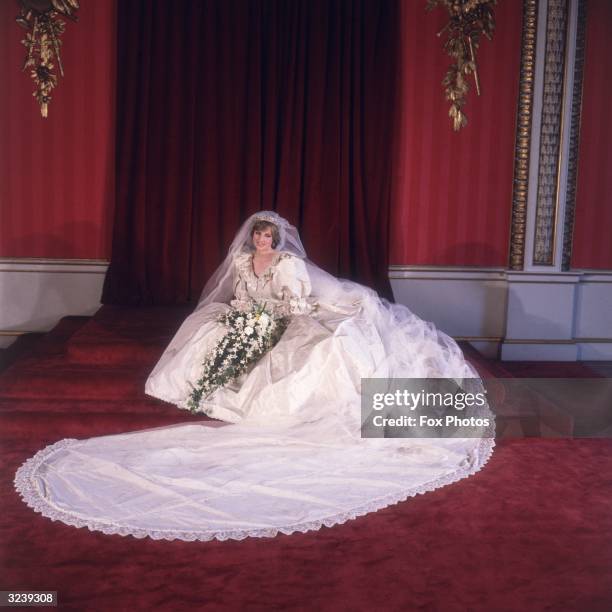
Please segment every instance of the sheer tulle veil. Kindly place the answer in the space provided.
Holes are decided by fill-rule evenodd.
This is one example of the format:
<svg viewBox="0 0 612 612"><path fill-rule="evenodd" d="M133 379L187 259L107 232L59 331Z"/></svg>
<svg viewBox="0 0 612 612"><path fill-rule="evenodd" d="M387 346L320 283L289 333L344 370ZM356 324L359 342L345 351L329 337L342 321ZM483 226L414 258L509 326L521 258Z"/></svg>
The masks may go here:
<svg viewBox="0 0 612 612"><path fill-rule="evenodd" d="M384 344L386 356L374 376L379 377L409 377L417 378L438 377L453 378L459 381L473 379L469 382L460 383L465 387L468 383L472 389L481 387L474 379L478 379L478 374L466 361L461 350L453 339L430 323L423 321L403 305L391 303L369 288L349 280L336 278L321 268L308 258L297 228L275 211L261 211L251 215L243 222L230 246L227 256L205 285L198 303L197 310L213 302L229 303L233 295L232 278L234 260L239 254L253 252L254 248L251 237L253 224L258 220L268 221L278 226L280 241L276 249L288 252L302 259L306 266L312 286L312 296L322 305L338 312L349 314L360 310L374 324ZM415 361L414 351L406 351L406 346L415 343L423 348Z"/></svg>
<svg viewBox="0 0 612 612"><path fill-rule="evenodd" d="M280 240L276 247L277 251L283 250L291 253L302 259L306 260L306 253L301 241L298 230L285 219L273 211L261 211L250 216L245 220L239 229L230 246L227 255L221 264L208 280L201 294L198 304L198 309L214 302L229 303L233 296L232 278L235 258L241 254L255 251L252 241L252 226L258 220L264 220L275 224L279 230Z"/></svg>
<svg viewBox="0 0 612 612"><path fill-rule="evenodd" d="M207 282L201 294L197 307L200 308L214 302L229 303L233 296L232 278L235 258L240 254L253 252L254 248L251 237L253 224L259 220L264 220L275 224L279 230L280 240L275 250L291 253L304 261L309 275L312 287L312 296L325 301L340 304L352 304L366 296L375 296L374 291L350 281L338 279L325 271L308 258L297 228L277 213L273 211L262 211L251 215L245 220L239 229L229 248L228 253L224 260Z"/></svg>

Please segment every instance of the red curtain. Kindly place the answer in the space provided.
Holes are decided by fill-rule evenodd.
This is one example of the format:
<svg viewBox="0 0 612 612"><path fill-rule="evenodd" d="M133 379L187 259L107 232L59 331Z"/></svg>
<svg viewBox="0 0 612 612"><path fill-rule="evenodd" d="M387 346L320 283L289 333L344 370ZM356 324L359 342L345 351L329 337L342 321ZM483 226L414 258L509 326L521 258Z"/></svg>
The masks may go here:
<svg viewBox="0 0 612 612"><path fill-rule="evenodd" d="M394 105L398 37L397 0L311 0L307 1L235 0L192 2L135 0L118 4L117 196L112 259L103 294L104 303L142 304L177 303L197 299L204 282L220 262L241 220L258 209L274 209L299 227L309 256L332 273L364 282L390 297L387 272L392 140L395 126Z"/></svg>

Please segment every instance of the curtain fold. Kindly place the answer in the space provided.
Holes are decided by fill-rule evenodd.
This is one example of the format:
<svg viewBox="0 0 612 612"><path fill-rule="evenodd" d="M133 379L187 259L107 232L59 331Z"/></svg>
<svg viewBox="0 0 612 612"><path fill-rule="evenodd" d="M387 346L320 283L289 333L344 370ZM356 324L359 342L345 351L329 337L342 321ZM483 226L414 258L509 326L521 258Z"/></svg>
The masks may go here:
<svg viewBox="0 0 612 612"><path fill-rule="evenodd" d="M329 272L370 285L387 297L391 295L387 274L392 142L396 132L395 100L399 41L397 0L313 0L309 1L253 0L200 1L133 0L118 4L116 206L112 257L103 292L103 303L132 304L175 304L197 299L206 280L220 262L241 220L258 209L274 209L298 226L310 257Z"/></svg>

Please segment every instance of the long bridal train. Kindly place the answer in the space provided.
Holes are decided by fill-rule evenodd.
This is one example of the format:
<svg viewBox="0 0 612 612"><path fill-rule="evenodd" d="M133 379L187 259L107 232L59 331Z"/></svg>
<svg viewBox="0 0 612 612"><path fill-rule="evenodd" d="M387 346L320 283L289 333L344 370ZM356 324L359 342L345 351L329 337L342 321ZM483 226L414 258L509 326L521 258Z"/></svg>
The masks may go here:
<svg viewBox="0 0 612 612"><path fill-rule="evenodd" d="M166 427L86 440L64 439L42 450L20 467L15 484L27 505L51 519L105 533L172 540L239 539L309 531L332 526L465 478L479 470L491 454L493 444L490 439L412 441L406 452L357 444L348 436L336 438L336 433L321 425L278 430L241 424L216 428L201 424Z"/></svg>
<svg viewBox="0 0 612 612"><path fill-rule="evenodd" d="M481 384L453 340L402 306L386 302L365 287L330 276L307 259L296 229L276 213L263 211L246 220L232 244L227 257L206 286L197 308L183 323L146 382L146 393L184 407L205 355L225 332L216 320L221 312L265 301L266 307L291 316L291 323L276 346L237 382L219 390L200 404L200 410L232 424L206 421L81 440L64 439L43 449L20 466L15 477L16 488L30 507L52 519L106 533L165 539L201 540L272 536L329 527L461 479L477 472L487 461L495 445L490 429L483 428L482 437L371 439L361 437L361 378L446 378L469 381L471 387ZM278 229L277 254L264 274L256 275L252 264L253 226L258 220ZM493 417L485 405L479 415Z"/></svg>

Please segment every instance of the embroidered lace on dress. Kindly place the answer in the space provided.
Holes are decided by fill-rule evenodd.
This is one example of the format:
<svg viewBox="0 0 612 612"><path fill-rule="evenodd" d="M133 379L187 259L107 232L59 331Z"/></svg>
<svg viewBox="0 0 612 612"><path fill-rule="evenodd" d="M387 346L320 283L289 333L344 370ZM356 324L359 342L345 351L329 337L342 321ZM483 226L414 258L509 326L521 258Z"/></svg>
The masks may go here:
<svg viewBox="0 0 612 612"><path fill-rule="evenodd" d="M250 310L254 304L265 304L267 309L280 316L303 315L313 314L317 309L316 301L308 296L311 290L305 266L299 258L289 253L279 252L275 256L269 266L258 276L255 272L253 266L253 256L249 254L242 254L236 258L234 277L234 292L235 298L230 302L231 306L239 310L246 311Z"/></svg>

